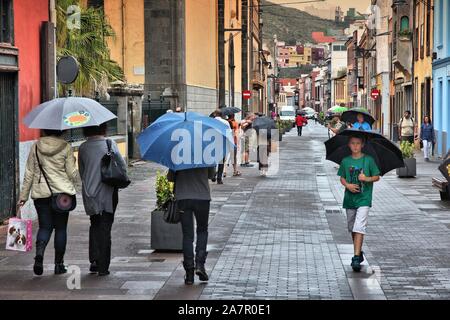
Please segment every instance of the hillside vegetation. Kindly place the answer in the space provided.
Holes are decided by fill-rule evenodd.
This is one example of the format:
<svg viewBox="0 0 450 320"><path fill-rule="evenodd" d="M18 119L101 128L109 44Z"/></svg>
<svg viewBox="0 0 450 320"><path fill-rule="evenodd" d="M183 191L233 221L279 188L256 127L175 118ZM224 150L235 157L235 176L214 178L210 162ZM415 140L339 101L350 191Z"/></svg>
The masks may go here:
<svg viewBox="0 0 450 320"><path fill-rule="evenodd" d="M303 11L294 8L286 7L279 5L274 5L272 6L262 7L263 11L263 38L266 43L273 40L273 35L276 34L279 41L284 41L289 45L295 45L296 41L307 42L312 42L311 33L314 31L321 31L325 32L329 29L340 29L344 26L331 20L323 19L309 14ZM264 0L261 4L274 4Z"/></svg>

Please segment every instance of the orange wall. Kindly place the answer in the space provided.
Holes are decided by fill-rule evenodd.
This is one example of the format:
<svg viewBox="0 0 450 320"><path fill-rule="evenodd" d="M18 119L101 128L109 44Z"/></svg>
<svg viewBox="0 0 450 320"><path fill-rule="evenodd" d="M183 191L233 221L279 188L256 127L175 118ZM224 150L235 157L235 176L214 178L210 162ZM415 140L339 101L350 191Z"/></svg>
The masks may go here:
<svg viewBox="0 0 450 320"><path fill-rule="evenodd" d="M186 80L188 85L198 86L216 89L217 43L217 32L216 5L215 1L207 0L198 0L194 1L186 1L186 17L185 21L186 27Z"/></svg>
<svg viewBox="0 0 450 320"><path fill-rule="evenodd" d="M108 43L111 53L111 59L117 62L122 68L128 83L143 84L145 81L145 75L135 74L135 68L143 68L145 64L145 53L144 18L144 0L124 0L122 5L122 0L110 0L105 2L105 13L111 26L116 34L115 38L108 39Z"/></svg>

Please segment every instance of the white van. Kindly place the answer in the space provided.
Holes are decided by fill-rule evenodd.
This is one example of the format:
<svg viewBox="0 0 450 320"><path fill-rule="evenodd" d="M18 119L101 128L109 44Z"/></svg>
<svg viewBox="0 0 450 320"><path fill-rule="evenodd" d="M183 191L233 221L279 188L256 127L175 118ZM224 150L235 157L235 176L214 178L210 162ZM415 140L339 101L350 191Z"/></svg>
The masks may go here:
<svg viewBox="0 0 450 320"><path fill-rule="evenodd" d="M281 120L290 121L295 122L296 114L296 110L294 106L282 106L279 111L280 119Z"/></svg>

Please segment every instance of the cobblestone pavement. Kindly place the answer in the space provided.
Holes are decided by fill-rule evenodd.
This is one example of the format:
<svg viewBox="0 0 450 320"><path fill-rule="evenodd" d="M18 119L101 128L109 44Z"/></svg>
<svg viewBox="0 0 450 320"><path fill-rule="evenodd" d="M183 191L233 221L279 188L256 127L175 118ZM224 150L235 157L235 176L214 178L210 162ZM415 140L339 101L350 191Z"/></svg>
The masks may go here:
<svg viewBox="0 0 450 320"><path fill-rule="evenodd" d="M44 276L37 277L32 274L33 253L17 253L0 249L0 299L242 299L450 299L449 204L440 201L438 192L431 188L431 177L438 174L437 163L426 163L418 156L418 177L413 179L400 179L392 172L375 185L374 206L370 213L368 233L364 248L366 259L361 273L353 273L350 266L352 251L351 239L346 231L345 215L341 207L343 191L338 180L335 165L325 160L323 141L328 137L322 126L310 125L304 130L304 137L297 137L293 131L285 136L280 145L280 169L277 174L261 178L255 168L243 169L242 177L227 177L224 185L212 185L213 195L211 209L207 268L211 278L209 284L199 283L189 287L184 286L180 253L153 252L150 248L150 215L155 203L154 186L156 171L164 169L154 164L136 163L131 170L134 183L120 193L120 202L113 229L113 247L110 277L99 277L88 274L88 221L81 204L70 217L68 248L66 264L81 268L81 290L68 290L66 283L71 275L55 276L52 272L53 251L51 243L46 254ZM0 228L0 244L4 244L5 230Z"/></svg>

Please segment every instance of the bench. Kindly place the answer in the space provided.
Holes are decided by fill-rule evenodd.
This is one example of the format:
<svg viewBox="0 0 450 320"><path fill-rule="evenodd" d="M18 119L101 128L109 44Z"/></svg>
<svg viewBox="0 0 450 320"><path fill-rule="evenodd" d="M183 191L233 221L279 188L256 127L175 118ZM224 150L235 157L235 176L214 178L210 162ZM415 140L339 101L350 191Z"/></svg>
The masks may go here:
<svg viewBox="0 0 450 320"><path fill-rule="evenodd" d="M440 191L440 194L441 200L450 200L450 193L449 184L447 180L445 179L434 177L432 179L432 186Z"/></svg>

